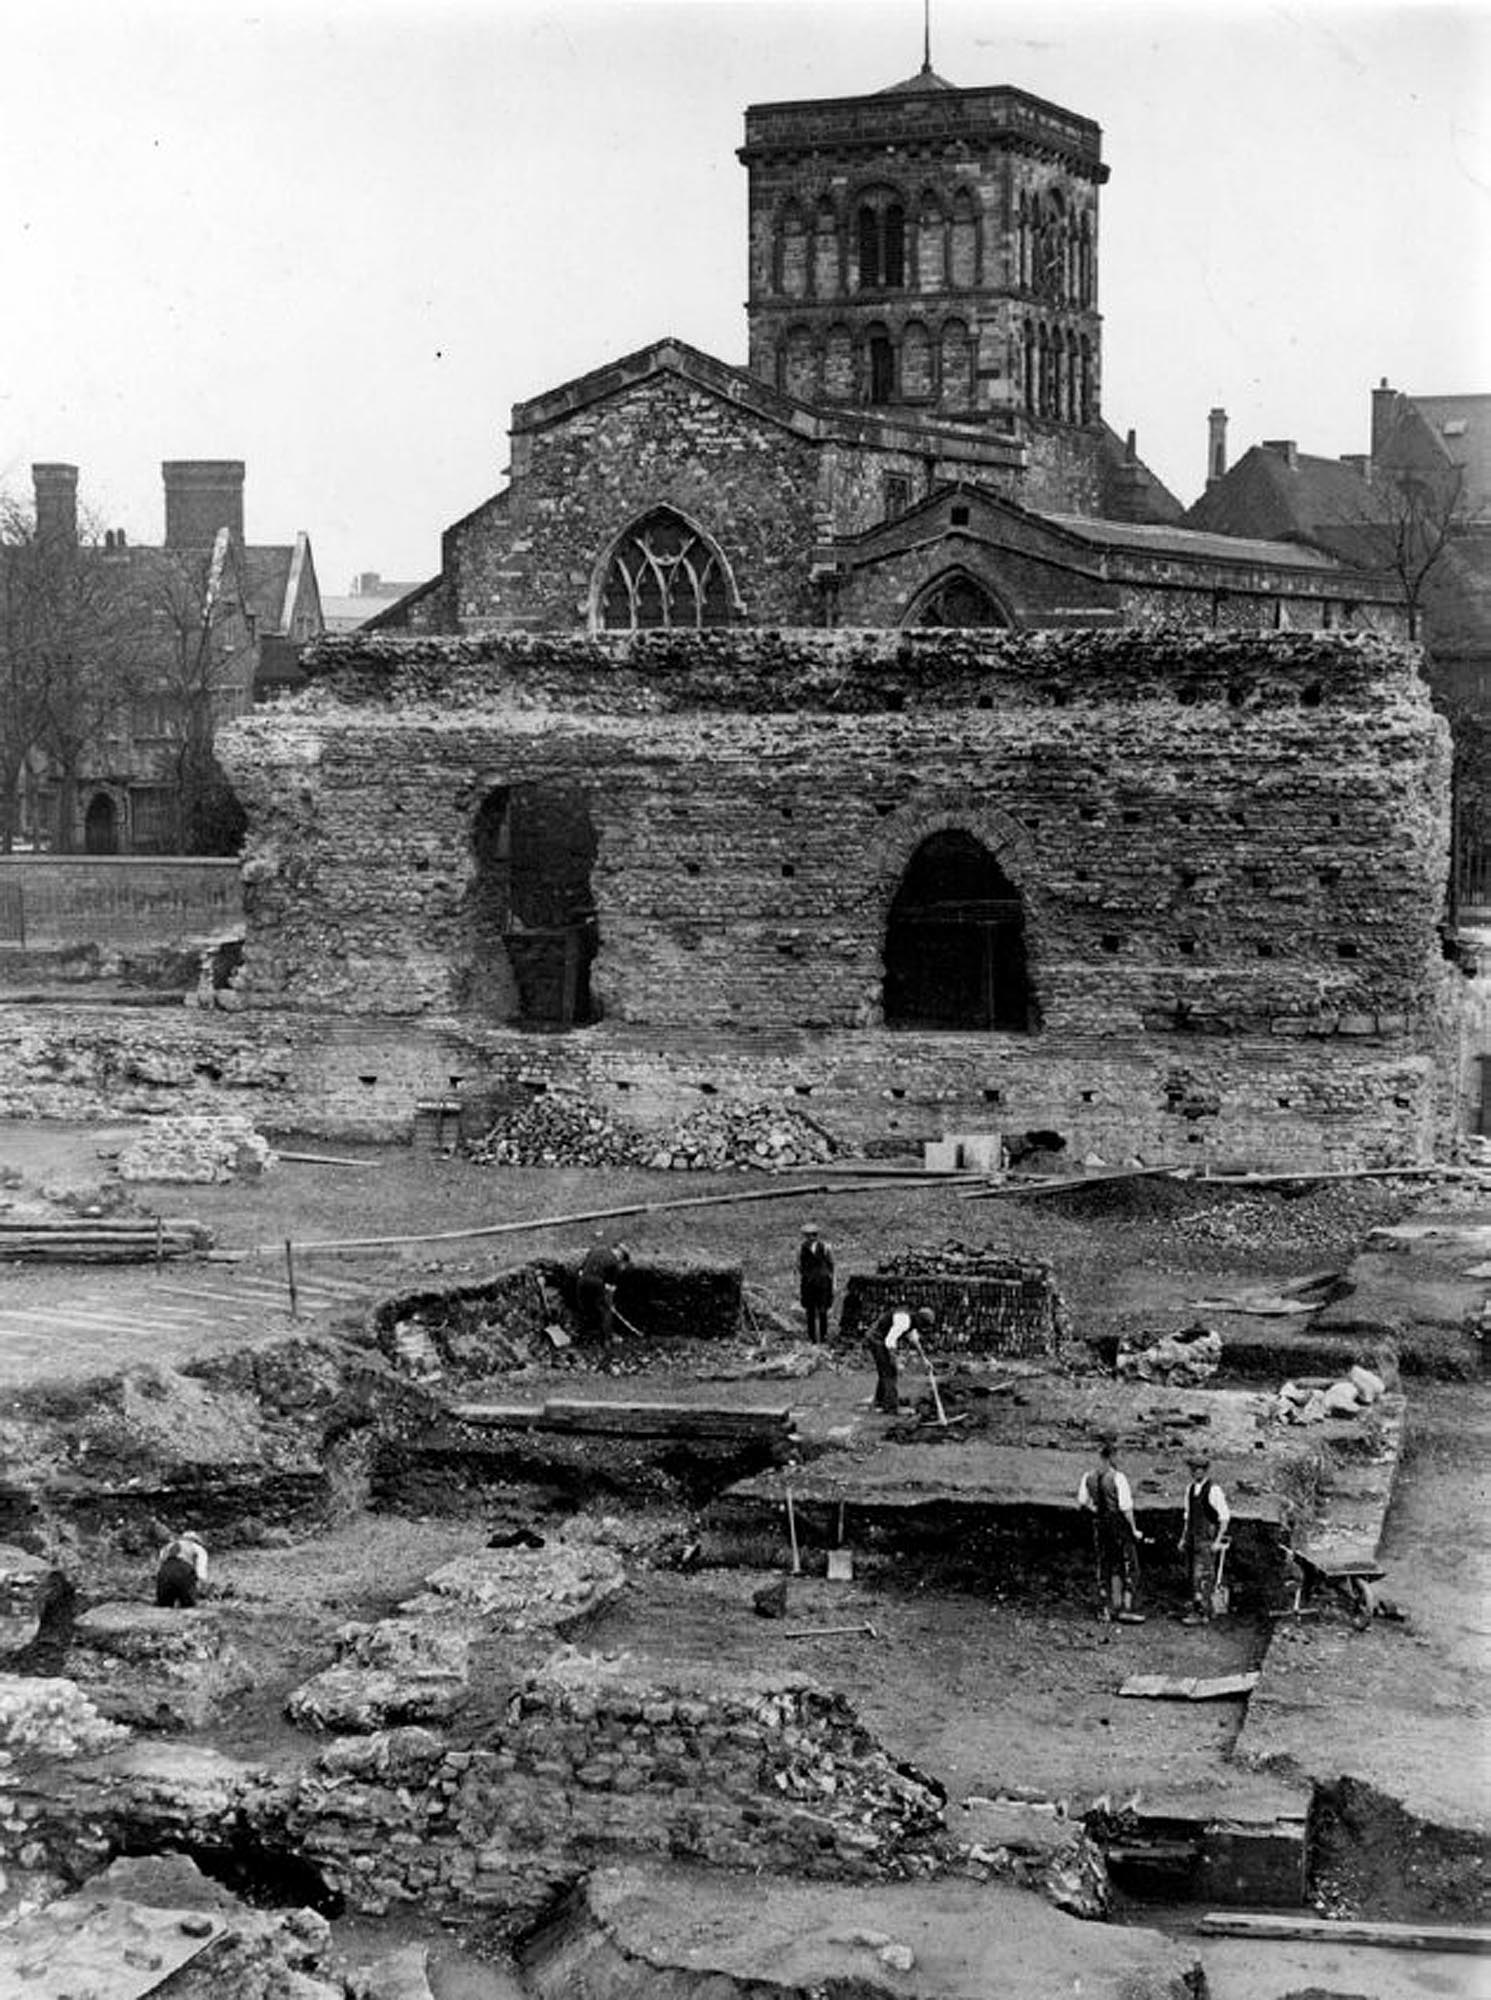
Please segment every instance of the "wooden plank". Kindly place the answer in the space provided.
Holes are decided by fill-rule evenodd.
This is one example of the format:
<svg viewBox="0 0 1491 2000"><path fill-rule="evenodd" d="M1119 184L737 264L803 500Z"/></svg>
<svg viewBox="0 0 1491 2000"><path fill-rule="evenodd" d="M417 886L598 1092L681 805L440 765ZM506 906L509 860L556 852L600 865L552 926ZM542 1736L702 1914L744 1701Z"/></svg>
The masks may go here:
<svg viewBox="0 0 1491 2000"><path fill-rule="evenodd" d="M542 1425L544 1416L543 1406L530 1404L464 1403L450 1406L449 1415L462 1423L483 1427L532 1429Z"/></svg>
<svg viewBox="0 0 1491 2000"><path fill-rule="evenodd" d="M1491 1956L1491 1927L1421 1924L1312 1918L1292 1915L1227 1911L1205 1913L1198 1927L1208 1935L1279 1941L1300 1941Z"/></svg>
<svg viewBox="0 0 1491 2000"><path fill-rule="evenodd" d="M591 1402L569 1399L551 1399L544 1405L544 1428L603 1434L700 1436L786 1434L792 1420L788 1407L741 1409L641 1401Z"/></svg>
<svg viewBox="0 0 1491 2000"><path fill-rule="evenodd" d="M1122 1696L1153 1699L1174 1699L1196 1701L1237 1698L1251 1693L1261 1678L1256 1670L1232 1675L1207 1677L1199 1676L1176 1677L1159 1674L1130 1675L1117 1691Z"/></svg>

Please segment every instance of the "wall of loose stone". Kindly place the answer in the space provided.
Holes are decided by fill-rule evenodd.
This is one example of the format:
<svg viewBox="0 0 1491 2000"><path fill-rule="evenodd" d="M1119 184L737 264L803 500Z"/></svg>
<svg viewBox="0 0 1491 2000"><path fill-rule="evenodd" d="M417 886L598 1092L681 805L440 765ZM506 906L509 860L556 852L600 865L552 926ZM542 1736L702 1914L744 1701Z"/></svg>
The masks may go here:
<svg viewBox="0 0 1491 2000"><path fill-rule="evenodd" d="M605 641L535 635L479 640L354 639L322 646L305 695L231 725L220 750L249 809L245 964L228 994L237 1011L9 1008L0 1024L0 1114L68 1117L233 1106L267 1127L374 1136L409 1133L417 1100L463 1091L589 1093L608 1117L650 1132L706 1102L783 1103L808 1112L850 1150L908 1150L947 1131L1058 1131L1077 1157L1336 1168L1424 1160L1464 1118L1466 980L1439 948L1447 847L1446 740L1409 651L1367 636L1154 634L928 635L754 632ZM511 784L579 788L595 825L598 1023L566 1032L517 1025L490 1001L513 983L472 977L496 945L477 922L475 822L484 798ZM1036 1025L1030 1031L892 1029L881 1018L887 915L918 844L950 828L980 840L1020 897Z"/></svg>

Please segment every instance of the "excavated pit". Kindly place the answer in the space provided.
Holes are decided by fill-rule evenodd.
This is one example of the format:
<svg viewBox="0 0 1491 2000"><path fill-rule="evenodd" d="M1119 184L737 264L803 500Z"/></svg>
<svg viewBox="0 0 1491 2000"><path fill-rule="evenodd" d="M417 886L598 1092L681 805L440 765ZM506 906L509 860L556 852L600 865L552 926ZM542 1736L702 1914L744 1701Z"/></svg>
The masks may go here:
<svg viewBox="0 0 1491 2000"><path fill-rule="evenodd" d="M192 1740L230 1742L238 1762L189 1772L184 1791L159 1762L110 1751L75 1783L26 1785L0 1816L8 1867L24 1848L64 1879L84 1881L110 1856L177 1848L249 1902L297 1904L374 1923L418 1907L505 1951L521 1938L535 1994L584 1934L617 1995L645 1989L610 1916L598 1929L586 1886L608 1854L761 1869L883 1906L887 1883L926 1884L933 1903L960 1874L1029 1888L1082 1871L1012 1836L1001 1814L1049 1811L1106 1866L1116 1914L1131 1900L1301 1903L1312 1881L1311 1835L1329 1823L1331 1864L1374 1835L1359 1812L1311 1821L1311 1787L1245 1765L1246 1702L1178 1705L1158 1728L1159 1704L1111 1699L1128 1670L1265 1671L1279 1598L1279 1530L1358 1540L1380 1529L1401 1444L1401 1400L1390 1396L1366 1436L1272 1435L1264 1386L1119 1384L1055 1341L937 1356L948 1426L925 1387L891 1428L864 1411L868 1372L851 1344L801 1367L801 1342L770 1333L741 1355L739 1272L644 1267L630 1301L649 1338L600 1352L581 1339L563 1266L541 1264L385 1299L353 1342L310 1342L192 1375L210 1393L253 1401L265 1457L169 1467L152 1482L76 1467L47 1496L83 1535L148 1551L152 1516L186 1507L229 1545L249 1516L269 1567L277 1534L320 1528L332 1566L339 1520L442 1520L467 1551L446 1587L364 1586L352 1640L322 1617L275 1688L276 1709L338 1660L343 1679L299 1720L251 1737L240 1715L204 1721ZM1151 1626L1109 1637L1093 1626L1090 1559L1071 1497L1099 1430L1117 1431L1144 1527L1168 1543L1186 1448L1205 1434L1236 1505L1233 1615L1215 1633L1170 1634L1174 1564L1145 1575ZM976 1749L955 1769L951 1737L909 1722L894 1693L923 1674L928 1643L950 1659L994 1605L1006 1652L969 1654L969 1701L1007 1688L1018 1711L1031 1661L1063 1662L1052 1697L1073 1714L965 1718ZM1474 1847L1417 1827L1420 1851L1442 1853L1435 1895L1464 1903ZM769 1578L785 1578L784 1619L759 1618L752 1598ZM1197 1991L1157 1945L1157 1992ZM53 1619L52 1654L65 1669L76 1628ZM748 1990L721 1965L708 1992ZM626 1588L599 1585L608 1547ZM834 1581L831 1556L849 1553L851 1580ZM706 1990L677 1970L679 1996ZM842 1622L847 1641L812 1636Z"/></svg>

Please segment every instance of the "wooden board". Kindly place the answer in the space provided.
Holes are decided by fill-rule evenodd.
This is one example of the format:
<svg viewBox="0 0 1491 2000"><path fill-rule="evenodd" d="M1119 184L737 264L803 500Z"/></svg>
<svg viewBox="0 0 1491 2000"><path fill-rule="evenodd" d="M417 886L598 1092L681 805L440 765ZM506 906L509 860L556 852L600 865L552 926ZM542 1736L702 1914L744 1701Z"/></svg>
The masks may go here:
<svg viewBox="0 0 1491 2000"><path fill-rule="evenodd" d="M589 1433L631 1435L721 1436L785 1435L791 1427L790 1409L785 1406L769 1408L709 1407L690 1404L649 1401L588 1402L575 1399L550 1399L544 1404L543 1428Z"/></svg>
<svg viewBox="0 0 1491 2000"><path fill-rule="evenodd" d="M1119 1688L1119 1695L1142 1698L1199 1701L1236 1698L1249 1694L1257 1686L1260 1676L1258 1671L1211 1677L1192 1676L1180 1677L1157 1674L1130 1675Z"/></svg>
<svg viewBox="0 0 1491 2000"><path fill-rule="evenodd" d="M1491 1956L1491 1929L1482 1927L1323 1919L1270 1913L1209 1912L1200 1919L1200 1929L1208 1935L1280 1941L1301 1941Z"/></svg>

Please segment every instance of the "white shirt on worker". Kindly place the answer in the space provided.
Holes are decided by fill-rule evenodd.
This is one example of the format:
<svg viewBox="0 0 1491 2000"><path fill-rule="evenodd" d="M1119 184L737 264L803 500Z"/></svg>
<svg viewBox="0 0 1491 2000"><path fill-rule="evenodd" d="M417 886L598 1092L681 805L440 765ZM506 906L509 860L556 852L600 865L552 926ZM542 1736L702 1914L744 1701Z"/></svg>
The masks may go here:
<svg viewBox="0 0 1491 2000"><path fill-rule="evenodd" d="M192 1564L199 1583L205 1583L208 1572L208 1556L204 1545L195 1535L185 1534L174 1538L162 1549L160 1559L175 1558Z"/></svg>
<svg viewBox="0 0 1491 2000"><path fill-rule="evenodd" d="M894 1351L904 1337L912 1332L912 1316L908 1311L901 1310L893 1312L891 1326L885 1337L885 1344L888 1350Z"/></svg>
<svg viewBox="0 0 1491 2000"><path fill-rule="evenodd" d="M1133 1501L1131 1487L1124 1473L1114 1468L1115 1491L1118 1510L1131 1518L1133 1514ZM1077 1491L1077 1503L1079 1507L1091 1511L1096 1511L1096 1499L1090 1484L1091 1474L1085 1472L1080 1479Z"/></svg>
<svg viewBox="0 0 1491 2000"><path fill-rule="evenodd" d="M1188 1487L1188 1505L1192 1496L1200 1497L1213 1513L1216 1523L1214 1537L1219 1540L1225 1536L1230 1524L1230 1508L1223 1490L1219 1484L1209 1480L1192 1481Z"/></svg>

